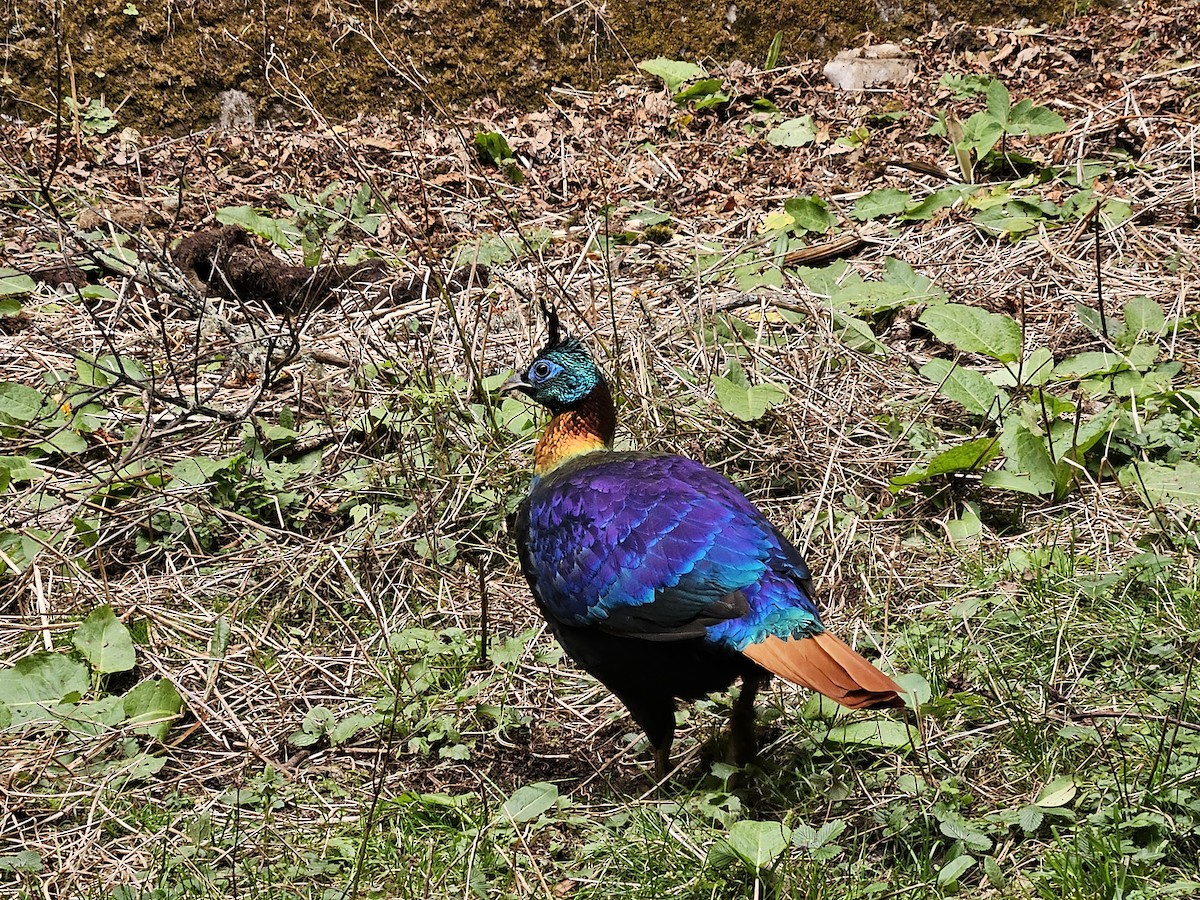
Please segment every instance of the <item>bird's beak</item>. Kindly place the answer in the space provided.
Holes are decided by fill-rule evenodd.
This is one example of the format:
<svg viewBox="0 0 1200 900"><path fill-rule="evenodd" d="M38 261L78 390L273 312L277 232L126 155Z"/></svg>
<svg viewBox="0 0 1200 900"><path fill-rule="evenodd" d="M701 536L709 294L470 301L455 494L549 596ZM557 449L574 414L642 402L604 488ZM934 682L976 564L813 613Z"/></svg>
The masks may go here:
<svg viewBox="0 0 1200 900"><path fill-rule="evenodd" d="M505 381L501 386L499 390L501 394L510 393L516 391L526 392L533 389L532 385L525 381L521 373L518 372Z"/></svg>

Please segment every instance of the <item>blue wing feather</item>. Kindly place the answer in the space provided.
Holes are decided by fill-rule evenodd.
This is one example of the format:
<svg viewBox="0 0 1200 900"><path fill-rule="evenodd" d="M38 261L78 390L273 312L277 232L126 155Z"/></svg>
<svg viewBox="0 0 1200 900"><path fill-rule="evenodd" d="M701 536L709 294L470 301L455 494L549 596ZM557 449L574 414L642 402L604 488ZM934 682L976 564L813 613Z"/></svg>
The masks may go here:
<svg viewBox="0 0 1200 900"><path fill-rule="evenodd" d="M707 639L739 649L773 635L787 638L823 631L811 594L808 569L799 553L724 476L688 458L611 452L591 454L566 464L534 482L519 537L539 604L552 621L578 626L597 625L628 633L671 637L672 630L693 635L702 621ZM738 596L740 605L726 602L730 596Z"/></svg>

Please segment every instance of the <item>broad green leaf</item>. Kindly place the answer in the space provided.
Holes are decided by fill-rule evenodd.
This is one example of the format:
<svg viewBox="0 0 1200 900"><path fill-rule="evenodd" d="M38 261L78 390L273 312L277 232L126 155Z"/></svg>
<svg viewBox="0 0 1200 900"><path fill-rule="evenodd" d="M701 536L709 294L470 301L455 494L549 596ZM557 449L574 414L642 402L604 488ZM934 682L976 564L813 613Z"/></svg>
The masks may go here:
<svg viewBox="0 0 1200 900"><path fill-rule="evenodd" d="M35 874L41 871L43 867L43 862L41 854L32 850L21 850L14 854L0 856L0 872L5 871L19 872L29 874Z"/></svg>
<svg viewBox="0 0 1200 900"><path fill-rule="evenodd" d="M993 80L986 90L986 100L987 112L998 122L1002 124L1008 121L1011 104L1011 96L1006 86L1000 80Z"/></svg>
<svg viewBox="0 0 1200 900"><path fill-rule="evenodd" d="M855 317L840 312L836 310L831 310L831 316L834 336L851 349L862 353L877 354L884 354L888 353L888 347L877 339L869 323Z"/></svg>
<svg viewBox="0 0 1200 900"><path fill-rule="evenodd" d="M930 329L939 340L963 351L983 354L1003 362L1015 361L1021 354L1022 339L1020 326L1011 317L956 303L946 303L926 310L920 317L920 322Z"/></svg>
<svg viewBox="0 0 1200 900"><path fill-rule="evenodd" d="M857 200L850 215L854 219L861 221L900 214L906 209L911 201L911 195L907 192L891 188L882 188L870 192Z"/></svg>
<svg viewBox="0 0 1200 900"><path fill-rule="evenodd" d="M1066 130L1065 120L1057 113L1044 106L1036 105L1030 100L1026 99L1019 102L1009 113L1007 119L1007 131L1012 134L1042 135L1060 133Z"/></svg>
<svg viewBox="0 0 1200 900"><path fill-rule="evenodd" d="M1127 368L1128 363L1125 357L1118 353L1105 351L1088 351L1070 357L1057 364L1053 371L1054 377L1059 380L1066 381L1098 375L1106 375Z"/></svg>
<svg viewBox="0 0 1200 900"><path fill-rule="evenodd" d="M1036 806L1043 808L1055 808L1065 806L1075 798L1078 789L1074 777L1070 775L1065 775L1054 779L1043 788L1034 802Z"/></svg>
<svg viewBox="0 0 1200 900"><path fill-rule="evenodd" d="M932 690L927 680L918 673L902 673L892 678L902 689L910 703L914 701L916 705L922 705L929 702L932 696Z"/></svg>
<svg viewBox="0 0 1200 900"><path fill-rule="evenodd" d="M1162 335L1166 326L1166 318L1161 306L1146 296L1137 296L1124 305L1125 334L1130 340L1135 339L1137 335L1143 333L1153 336Z"/></svg>
<svg viewBox="0 0 1200 900"><path fill-rule="evenodd" d="M42 393L28 386L15 382L0 382L0 423L5 421L22 424L27 423L34 419L42 408L45 398Z"/></svg>
<svg viewBox="0 0 1200 900"><path fill-rule="evenodd" d="M948 301L947 293L931 279L915 270L911 265L903 260L891 256L884 258L884 274L883 279L887 284L903 288L907 300L931 305Z"/></svg>
<svg viewBox="0 0 1200 900"><path fill-rule="evenodd" d="M992 840L986 835L956 812L946 811L939 814L939 829L945 835L953 839L962 841L970 849L981 851L986 851L992 848Z"/></svg>
<svg viewBox="0 0 1200 900"><path fill-rule="evenodd" d="M637 68L653 76L661 78L672 93L685 81L703 74L704 70L698 66L687 62L660 57L638 63Z"/></svg>
<svg viewBox="0 0 1200 900"><path fill-rule="evenodd" d="M966 504L964 511L960 517L947 519L944 525L950 543L955 546L969 545L973 546L977 545L982 535L982 523L975 504Z"/></svg>
<svg viewBox="0 0 1200 900"><path fill-rule="evenodd" d="M1051 376L1054 365L1053 353L1047 347L1038 347L1019 362L1015 361L1006 362L986 376L997 387L1014 387L1020 384L1031 386L1041 385Z"/></svg>
<svg viewBox="0 0 1200 900"><path fill-rule="evenodd" d="M300 239L300 235L294 224L260 213L247 205L219 208L214 216L219 223L237 225L252 233L273 243L283 249L292 249Z"/></svg>
<svg viewBox="0 0 1200 900"><path fill-rule="evenodd" d="M831 728L823 738L828 741L841 744L860 744L880 747L897 748L920 744L920 737L916 731L910 731L903 722L890 719L879 719L872 721L857 721Z"/></svg>
<svg viewBox="0 0 1200 900"><path fill-rule="evenodd" d="M10 317L19 315L23 308L21 302L15 297L0 297L0 317Z"/></svg>
<svg viewBox="0 0 1200 900"><path fill-rule="evenodd" d="M546 782L537 782L517 789L504 803L502 809L505 816L517 823L527 822L537 818L556 805L559 798L558 788L553 784Z"/></svg>
<svg viewBox="0 0 1200 900"><path fill-rule="evenodd" d="M775 861L787 848L791 835L780 822L768 821L740 820L731 826L727 842L731 850L751 871L758 873L772 865Z"/></svg>
<svg viewBox="0 0 1200 900"><path fill-rule="evenodd" d="M0 456L0 490L10 482L27 482L45 479L46 475L42 470L34 466L30 460L23 456Z"/></svg>
<svg viewBox="0 0 1200 900"><path fill-rule="evenodd" d="M62 428L47 437L32 448L37 453L54 453L64 456L70 456L84 452L87 448L87 443L83 436L76 432L68 429Z"/></svg>
<svg viewBox="0 0 1200 900"><path fill-rule="evenodd" d="M675 93L672 99L677 104L682 106L691 101L696 101L695 108L699 110L710 108L727 102L732 98L721 90L722 80L715 78L704 78Z"/></svg>
<svg viewBox="0 0 1200 900"><path fill-rule="evenodd" d="M12 723L12 714L6 703L0 700L0 733L10 727Z"/></svg>
<svg viewBox="0 0 1200 900"><path fill-rule="evenodd" d="M939 392L962 405L967 411L976 415L997 418L1008 402L1008 396L994 385L982 374L974 370L964 368L949 360L934 358L920 369L920 375L939 385Z"/></svg>
<svg viewBox="0 0 1200 900"><path fill-rule="evenodd" d="M480 132L475 133L473 140L474 149L482 161L496 165L502 165L513 160L514 155L504 135L496 131Z"/></svg>
<svg viewBox="0 0 1200 900"><path fill-rule="evenodd" d="M126 626L118 620L110 605L102 605L91 612L75 631L72 639L75 646L96 671L105 674L127 671L136 664L136 656L132 640Z"/></svg>
<svg viewBox="0 0 1200 900"><path fill-rule="evenodd" d="M124 711L131 724L137 726L136 732L163 741L182 708L183 701L174 685L166 679L150 679L137 683L123 698Z"/></svg>
<svg viewBox="0 0 1200 900"><path fill-rule="evenodd" d="M990 487L1038 496L1046 494L1049 490L1043 481L1036 481L1028 475L1002 470L998 470L984 473L980 483L986 487Z"/></svg>
<svg viewBox="0 0 1200 900"><path fill-rule="evenodd" d="M1112 403L1098 414L1081 422L1076 432L1074 421L1055 421L1050 432L1057 450L1072 448L1077 455L1084 454L1109 432L1120 411L1118 404Z"/></svg>
<svg viewBox="0 0 1200 900"><path fill-rule="evenodd" d="M786 400L788 394L783 388L770 382L766 382L748 387L738 384L730 378L717 375L714 379L714 386L719 404L729 414L743 421L753 421L762 417L768 409Z"/></svg>
<svg viewBox="0 0 1200 900"><path fill-rule="evenodd" d="M1134 488L1145 503L1152 507L1161 505L1191 509L1200 509L1200 465L1187 461L1181 461L1169 466L1146 462L1131 464L1118 472L1118 479L1123 485Z"/></svg>
<svg viewBox="0 0 1200 900"><path fill-rule="evenodd" d="M32 278L11 268L0 267L0 297L30 293L36 289L36 285Z"/></svg>
<svg viewBox="0 0 1200 900"><path fill-rule="evenodd" d="M983 862L983 867L986 878L991 885L998 890L1003 890L1006 886L1007 880L1002 871L999 864L994 857L989 855L984 857Z"/></svg>
<svg viewBox="0 0 1200 900"><path fill-rule="evenodd" d="M815 139L817 131L812 115L806 115L801 117L785 120L768 131L765 139L774 146L781 147L799 147L809 144Z"/></svg>
<svg viewBox="0 0 1200 900"><path fill-rule="evenodd" d="M828 209L828 204L820 198L815 196L791 198L784 203L785 210L794 220L796 229L802 232L812 232L823 233L836 224L836 220Z"/></svg>
<svg viewBox="0 0 1200 900"><path fill-rule="evenodd" d="M10 668L0 671L0 701L6 705L11 715L11 725L16 726L30 722L55 721L56 717L49 710L70 695L77 696L84 694L91 685L87 666L61 653L43 652L21 658Z"/></svg>
<svg viewBox="0 0 1200 900"><path fill-rule="evenodd" d="M1018 824L1026 834L1032 834L1038 829L1042 822L1044 817L1042 809L1035 805L1025 805L1018 811Z"/></svg>
<svg viewBox="0 0 1200 900"><path fill-rule="evenodd" d="M1057 473L1048 451L1045 440L1042 436L1031 431L1028 426L1015 417L1011 417L1006 422L1005 427L1000 437L1000 446L1006 456L1005 469L1010 472L1026 475L1030 478L1037 493L1045 494L1054 491Z"/></svg>
<svg viewBox="0 0 1200 900"><path fill-rule="evenodd" d="M951 206L960 201L970 193L970 187L956 187L942 188L925 198L908 206L900 217L909 221L928 221L940 210Z"/></svg>
<svg viewBox="0 0 1200 900"><path fill-rule="evenodd" d="M947 885L954 884L971 868L975 865L976 860L970 856L964 854L952 860L940 869L937 878L938 885Z"/></svg>
<svg viewBox="0 0 1200 900"><path fill-rule="evenodd" d="M926 467L892 479L891 486L895 488L924 481L942 474L967 470L974 470L986 464L996 455L999 449L997 439L988 437L982 437L957 445L939 453L932 458Z"/></svg>
<svg viewBox="0 0 1200 900"><path fill-rule="evenodd" d="M98 699L67 703L55 707L53 711L67 729L74 734L88 736L96 736L109 733L126 718L121 698L113 696L106 696Z"/></svg>

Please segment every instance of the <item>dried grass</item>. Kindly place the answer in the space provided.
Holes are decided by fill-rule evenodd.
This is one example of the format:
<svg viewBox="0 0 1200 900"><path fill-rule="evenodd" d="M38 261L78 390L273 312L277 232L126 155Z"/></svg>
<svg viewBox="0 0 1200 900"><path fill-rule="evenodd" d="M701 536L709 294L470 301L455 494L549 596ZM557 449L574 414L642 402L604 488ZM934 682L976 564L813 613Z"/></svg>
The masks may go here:
<svg viewBox="0 0 1200 900"><path fill-rule="evenodd" d="M179 404L151 402L145 415L130 413L88 457L88 468L51 470L49 480L0 495L0 520L23 532L68 533L101 486L140 464L227 455L243 447L242 409L273 422L285 407L326 434L325 473L374 455L347 426L368 408L395 401L394 384L359 380L365 366L392 365L395 384L415 383L427 373L490 374L528 358L539 337L530 297L549 296L621 380L626 443L693 454L731 474L810 555L832 625L862 643L886 639L893 623L936 613L971 584L972 558L948 550L939 536L943 505L923 500L876 518L895 502L887 486L913 459L908 442L888 435L883 416L949 416L914 370L936 350L904 314L880 338L893 349L886 357L852 354L832 336L820 299L798 282L746 298L729 278L702 283L694 273L697 248L716 240L731 259L759 246L755 225L781 199L803 191L843 202L869 185L919 190L932 180L895 167L866 182L856 160L813 150L784 155L753 146L737 128L699 120L682 136L663 130L670 113L652 87L639 84L596 96L559 91L546 113L520 116L481 108L471 120L505 129L514 147L537 158L525 186L510 185L479 169L456 132L439 122L362 119L339 131L281 130L243 139L210 134L145 147L141 185L168 184L173 164L221 155L244 177L195 178L178 225L199 224L215 209L287 191L310 197L334 179L369 180L393 199L387 226L372 246L403 269L415 258L448 271L454 242L517 218L523 229L548 228L557 238L543 253L494 268L490 290L391 305L386 295L347 292L340 307L283 324L251 305L207 306L205 316L161 315L160 302L202 308L195 294L110 277L120 299L86 311L71 296L32 305L19 327L0 334L4 379L35 385L82 357L116 352L172 366L180 381L163 389L211 410L186 414ZM183 543L167 553L132 552L143 517L113 518L86 559L48 547L32 567L1 582L0 654L7 662L57 643L96 602L110 603L126 621L146 624L137 675L168 678L183 694L187 715L167 742L168 766L152 781L120 786L123 801L180 795L198 812L269 767L309 787L334 778L347 791L272 819L280 835L360 815L373 782L385 797L409 788L494 792L537 777L563 778L600 809L608 790L636 794L644 788L627 721L606 691L567 666L539 663L531 651L550 644L542 632L510 672L477 671L478 703L496 703L530 717L526 744L479 735L474 761L464 765L411 754L372 735L343 748L298 752L286 742L313 706L366 713L396 671L387 638L414 623L479 630L478 564L486 566L493 638L540 627L507 545L481 542L469 496L486 487L518 491L526 452L489 439L465 419L443 423L464 454L456 468L412 494L418 512L403 526L354 537L337 509L355 493L316 472L298 487L318 516L302 531L265 525L207 503L204 511L247 539L210 552ZM1134 205L1136 217L1095 237L1064 227L1013 243L987 238L955 214L874 236L851 268L875 278L886 255L906 260L960 301L1021 316L1028 342L1066 353L1088 346L1073 304L1097 304L1097 254L1107 310L1145 294L1176 316L1195 313L1199 251L1195 121L1144 111L1160 82L1147 76L1082 109L1056 152L1066 165L1106 152L1118 127L1145 141L1139 174L1106 188ZM10 740L0 767L1 850L34 849L54 864L39 877L45 897L105 889L154 864L170 834L149 834L110 806L111 775L86 774L124 735L114 732L60 767L58 741ZM1074 545L1081 554L1118 564L1148 535L1145 514L1116 486L1104 483L1056 506L1028 503L1020 533L986 535L978 559L995 557L1014 544ZM731 308L757 332L749 349L767 377L787 385L792 400L756 427L735 426L715 410L709 380L724 360L700 335L713 314ZM675 216L675 238L596 254L588 242L606 229L596 207L626 198L657 201ZM742 75L749 94L774 92L832 122L854 121L876 102L806 87L812 65L784 75ZM51 260L31 244L60 230L37 202L4 214L15 260L31 266ZM103 168L64 189L83 191L108 215L130 202L118 176ZM263 384L264 333L299 341L300 353ZM414 543L432 534L458 542L459 561L447 567L419 557ZM882 132L870 157L944 155L936 141L890 145ZM1170 352L1196 377L1200 347L1192 331L1170 336ZM167 484L145 511L205 502L196 491ZM173 229L135 232L153 265L170 270L158 245L176 235ZM927 83L904 101L913 110L938 108ZM780 322L781 304L812 311L803 328ZM218 615L231 629L226 653L209 649ZM12 167L0 187L9 197L31 199ZM48 146L47 132L29 128L19 153ZM696 759L697 743L684 737L685 765ZM846 526L847 497L863 511ZM393 447L401 472L412 447ZM951 747L957 735L929 734L928 739ZM698 715L700 734L720 720ZM247 836L260 825L247 810Z"/></svg>

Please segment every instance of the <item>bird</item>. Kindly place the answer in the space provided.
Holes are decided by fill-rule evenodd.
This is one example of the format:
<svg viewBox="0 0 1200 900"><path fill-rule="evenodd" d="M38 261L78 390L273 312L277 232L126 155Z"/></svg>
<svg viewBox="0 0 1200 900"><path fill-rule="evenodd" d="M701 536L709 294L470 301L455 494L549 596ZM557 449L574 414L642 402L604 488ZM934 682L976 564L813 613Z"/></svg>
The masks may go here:
<svg viewBox="0 0 1200 900"><path fill-rule="evenodd" d="M670 772L677 700L690 701L725 690L739 677L743 684L730 716L730 748L734 763L744 765L757 757L754 700L773 674L858 710L906 706L897 683L824 628L816 606L810 571L798 549L722 473L686 456L612 449L618 419L609 383L582 341L562 333L556 311L542 307L549 320L549 341L530 364L503 383L501 392L519 392L547 409L552 416L536 444L530 489L518 507L514 531L520 565L537 606L555 637L575 664L599 680L621 701L650 743L656 780L665 781Z"/></svg>

